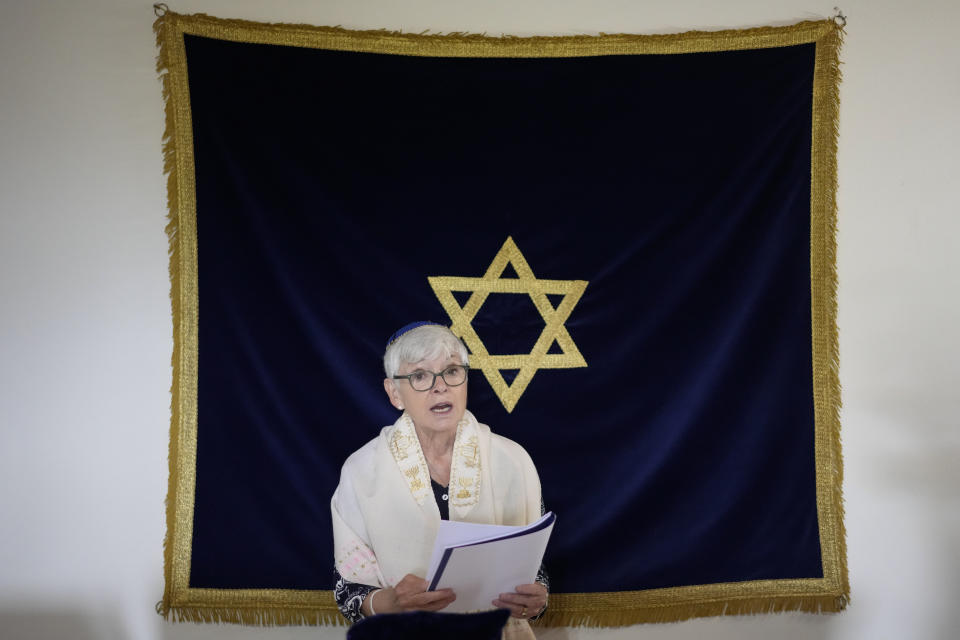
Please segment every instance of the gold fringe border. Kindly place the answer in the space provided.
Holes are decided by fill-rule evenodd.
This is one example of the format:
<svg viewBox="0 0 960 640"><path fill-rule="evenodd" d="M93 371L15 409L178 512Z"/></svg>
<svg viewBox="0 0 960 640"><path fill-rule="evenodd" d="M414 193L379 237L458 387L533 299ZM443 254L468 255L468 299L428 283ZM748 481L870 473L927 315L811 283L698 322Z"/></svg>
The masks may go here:
<svg viewBox="0 0 960 640"><path fill-rule="evenodd" d="M181 289L180 271L178 267L179 251L177 215L180 209L176 155L175 116L168 56L168 46L162 30L163 20L162 15L153 25L158 51L156 70L160 78L165 111L165 122L162 147L163 157L163 171L167 178L167 200L168 212L165 230L168 238L169 268L174 348L171 355L172 378L171 389L171 427L168 454L168 490L165 502L167 529L163 544L164 556L163 568L164 578L164 591L162 600L157 604L157 609L164 617L168 616L172 593L173 541L176 525L175 497L176 493L177 465L179 458L180 392L179 377L180 373L179 338L181 326L179 296Z"/></svg>
<svg viewBox="0 0 960 640"><path fill-rule="evenodd" d="M192 135L183 35L187 33L234 41L417 56L542 57L685 53L775 47L816 42L811 191L811 270L818 511L824 579L764 581L702 585L632 592L552 594L550 607L537 625L602 627L685 620L693 617L799 611L818 613L842 611L850 601L843 520L840 420L839 345L837 330L836 200L839 117L840 50L844 29L833 20L801 22L791 26L658 35L604 34L597 36L488 37L484 34L452 33L442 35L412 34L384 30L360 31L292 24L269 24L166 12L153 23L158 47L157 67L165 103L164 168L167 179L169 260L174 347L168 494L166 504L167 532L164 542L164 595L156 610L168 620L258 625L345 624L329 591L190 589L189 583L196 445L196 331L199 311L196 284L196 213Z"/></svg>
<svg viewBox="0 0 960 640"><path fill-rule="evenodd" d="M337 609L331 611L313 610L299 610L287 608L265 608L209 607L198 606L194 607L175 607L166 618L174 622L221 623L260 626L323 625L334 626L346 626L346 621Z"/></svg>
<svg viewBox="0 0 960 640"><path fill-rule="evenodd" d="M761 597L730 601L713 601L671 604L656 608L625 608L606 610L588 610L581 608L569 608L561 610L552 610L554 597L552 595L550 608L538 622L534 623L534 627L616 627L640 624L671 623L701 617L767 614L786 612L802 612L818 614L836 612L842 608L834 596L777 597Z"/></svg>
<svg viewBox="0 0 960 640"><path fill-rule="evenodd" d="M837 610L841 610L849 604L850 592L846 552L846 536L842 488L843 474L840 413L842 405L839 372L838 291L837 251L838 209L837 205L840 86L842 75L840 55L844 34L843 26L832 21L835 27L817 41L814 86L811 162L811 306L814 404L816 425L815 436L819 528L825 580L832 584L840 602Z"/></svg>
<svg viewBox="0 0 960 640"><path fill-rule="evenodd" d="M168 11L155 22L170 25L181 34L190 34L237 42L267 44L357 52L430 57L580 57L610 55L671 54L771 48L816 42L828 32L841 28L832 20L805 21L782 27L766 27L646 35L601 33L595 36L492 36L463 32L453 32L444 34L410 33L388 30L350 30L334 27L287 23L262 23L236 19L222 19L203 14L183 15Z"/></svg>

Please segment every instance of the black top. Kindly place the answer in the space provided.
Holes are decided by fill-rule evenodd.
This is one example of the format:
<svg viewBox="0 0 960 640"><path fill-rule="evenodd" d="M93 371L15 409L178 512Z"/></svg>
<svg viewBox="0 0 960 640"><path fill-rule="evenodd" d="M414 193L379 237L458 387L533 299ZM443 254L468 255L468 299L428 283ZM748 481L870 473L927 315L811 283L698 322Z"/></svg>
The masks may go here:
<svg viewBox="0 0 960 640"><path fill-rule="evenodd" d="M449 491L448 486L446 487L441 485L431 478L431 483L436 502L439 509L441 520L449 520Z"/></svg>

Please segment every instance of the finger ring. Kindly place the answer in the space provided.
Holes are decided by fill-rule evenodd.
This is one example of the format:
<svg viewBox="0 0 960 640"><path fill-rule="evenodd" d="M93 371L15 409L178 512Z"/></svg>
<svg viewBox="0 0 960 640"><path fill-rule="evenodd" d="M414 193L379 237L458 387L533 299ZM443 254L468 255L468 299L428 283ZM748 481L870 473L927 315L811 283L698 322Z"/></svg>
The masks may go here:
<svg viewBox="0 0 960 640"><path fill-rule="evenodd" d="M520 616L522 618L526 618L527 616L527 610L526 606L523 606Z"/></svg>

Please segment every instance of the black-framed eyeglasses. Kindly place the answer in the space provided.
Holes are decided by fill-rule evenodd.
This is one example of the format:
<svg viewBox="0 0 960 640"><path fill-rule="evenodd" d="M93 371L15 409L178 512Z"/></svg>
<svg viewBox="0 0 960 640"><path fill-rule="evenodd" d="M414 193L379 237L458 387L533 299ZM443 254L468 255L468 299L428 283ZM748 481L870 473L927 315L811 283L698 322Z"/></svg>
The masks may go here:
<svg viewBox="0 0 960 640"><path fill-rule="evenodd" d="M406 375L394 375L393 379L407 379L411 387L416 391L424 392L433 388L438 377L442 377L446 385L451 386L458 386L466 382L469 366L456 364L446 367L442 372L435 372L423 370L418 370Z"/></svg>

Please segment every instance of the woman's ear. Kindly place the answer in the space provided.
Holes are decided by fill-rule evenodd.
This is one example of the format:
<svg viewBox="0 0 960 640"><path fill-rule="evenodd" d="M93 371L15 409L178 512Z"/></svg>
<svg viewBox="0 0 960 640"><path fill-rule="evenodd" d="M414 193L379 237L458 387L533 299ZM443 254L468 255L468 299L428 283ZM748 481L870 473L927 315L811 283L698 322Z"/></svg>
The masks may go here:
<svg viewBox="0 0 960 640"><path fill-rule="evenodd" d="M405 410L400 398L399 392L393 380L385 377L384 382L384 389L391 404L400 411Z"/></svg>

